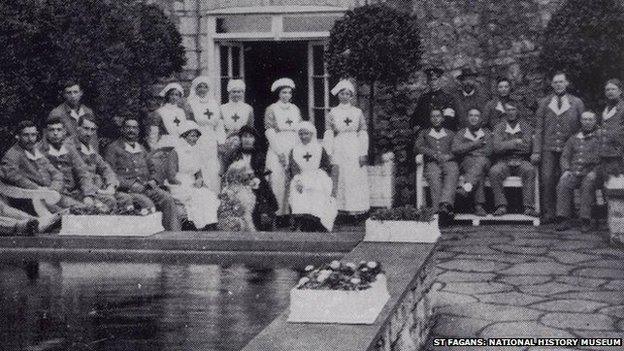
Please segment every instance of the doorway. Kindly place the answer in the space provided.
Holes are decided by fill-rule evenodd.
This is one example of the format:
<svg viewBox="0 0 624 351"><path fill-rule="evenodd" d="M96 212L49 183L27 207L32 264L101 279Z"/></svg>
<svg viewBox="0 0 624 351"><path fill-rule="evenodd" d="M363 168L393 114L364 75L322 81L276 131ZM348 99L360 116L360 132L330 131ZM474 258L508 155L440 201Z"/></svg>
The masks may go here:
<svg viewBox="0 0 624 351"><path fill-rule="evenodd" d="M277 42L265 41L244 43L244 52L245 56L244 65L245 78L247 85L247 93L246 100L254 109L255 117L255 127L259 130L264 130L264 114L266 107L278 100L276 93L271 93L270 89L273 82L278 79L284 77L291 78L295 83L296 87L292 101L300 110L304 119L309 121L308 110L308 41L281 41Z"/></svg>

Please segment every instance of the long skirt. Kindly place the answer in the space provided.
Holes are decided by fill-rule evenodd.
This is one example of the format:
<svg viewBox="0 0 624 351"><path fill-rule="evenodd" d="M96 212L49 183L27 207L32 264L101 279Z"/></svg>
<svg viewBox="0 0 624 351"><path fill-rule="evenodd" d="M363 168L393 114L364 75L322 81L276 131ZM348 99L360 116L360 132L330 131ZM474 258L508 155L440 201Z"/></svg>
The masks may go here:
<svg viewBox="0 0 624 351"><path fill-rule="evenodd" d="M306 171L293 177L290 186L289 199L293 215L308 214L320 219L321 224L329 231L333 230L333 226L337 213L336 203L331 196L332 182L329 176L321 169L310 171ZM303 184L303 188L302 192L297 192L296 185L299 183Z"/></svg>
<svg viewBox="0 0 624 351"><path fill-rule="evenodd" d="M269 149L267 153L266 164L267 169L271 171L271 187L276 199L278 203L278 210L275 215L285 215L289 214L289 209L286 188L287 180L286 173L286 169L279 161L279 157L273 150ZM276 137L277 141L285 153L287 163L288 161L288 155L296 143L298 137L295 131L277 132Z"/></svg>
<svg viewBox="0 0 624 351"><path fill-rule="evenodd" d="M334 140L334 148L333 161L338 167L339 171L338 190L336 199L338 210L353 213L362 213L370 210L370 201L368 175L366 166L361 167L359 163L360 148L357 133L353 132L344 132L337 135Z"/></svg>
<svg viewBox="0 0 624 351"><path fill-rule="evenodd" d="M192 221L196 228L200 229L210 224L217 223L217 212L220 202L216 194L207 187L197 188L193 186L191 182L178 174L177 178L183 183L179 185L171 185L170 188L171 195L183 204L187 213L188 220Z"/></svg>

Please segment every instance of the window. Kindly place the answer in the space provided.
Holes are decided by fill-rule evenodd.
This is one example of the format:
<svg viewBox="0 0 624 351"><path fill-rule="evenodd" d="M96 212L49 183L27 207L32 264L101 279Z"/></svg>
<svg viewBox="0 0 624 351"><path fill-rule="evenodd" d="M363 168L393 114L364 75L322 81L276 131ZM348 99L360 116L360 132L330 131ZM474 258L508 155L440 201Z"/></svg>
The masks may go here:
<svg viewBox="0 0 624 351"><path fill-rule="evenodd" d="M220 47L220 81L221 101L228 101L227 86L229 79L244 79L244 60L242 44L222 44Z"/></svg>
<svg viewBox="0 0 624 351"><path fill-rule="evenodd" d="M325 129L325 119L330 107L337 104L337 98L330 96L329 91L330 87L336 83L336 80L328 75L324 58L325 44L317 42L310 42L308 51L309 67L309 113L317 129L319 138L323 136Z"/></svg>

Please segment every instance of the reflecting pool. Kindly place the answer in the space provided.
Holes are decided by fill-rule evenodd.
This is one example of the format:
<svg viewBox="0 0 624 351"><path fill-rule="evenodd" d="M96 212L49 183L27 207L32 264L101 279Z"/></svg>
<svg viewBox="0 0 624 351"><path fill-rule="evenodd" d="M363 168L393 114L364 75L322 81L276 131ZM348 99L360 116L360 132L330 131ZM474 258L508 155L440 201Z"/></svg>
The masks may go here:
<svg viewBox="0 0 624 351"><path fill-rule="evenodd" d="M302 263L270 268L254 268L244 263L223 264L182 262L96 262L53 260L5 260L0 260L0 349L11 350L177 350L239 350L288 306L289 291L298 278Z"/></svg>

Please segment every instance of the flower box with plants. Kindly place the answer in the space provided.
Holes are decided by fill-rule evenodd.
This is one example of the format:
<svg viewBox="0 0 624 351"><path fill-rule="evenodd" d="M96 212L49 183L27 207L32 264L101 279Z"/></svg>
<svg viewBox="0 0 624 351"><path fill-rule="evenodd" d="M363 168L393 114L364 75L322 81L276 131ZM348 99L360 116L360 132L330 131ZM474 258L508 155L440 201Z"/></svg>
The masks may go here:
<svg viewBox="0 0 624 351"><path fill-rule="evenodd" d="M103 209L97 206L85 208L72 208L69 214L62 216L60 235L101 236L148 236L163 231L162 220L162 212L156 212L154 208L148 209L136 209L131 207L114 211Z"/></svg>
<svg viewBox="0 0 624 351"><path fill-rule="evenodd" d="M434 242L439 238L440 234L438 222L430 208L417 209L412 206L407 206L388 209L381 209L374 211L366 222L366 233L364 241L383 242L425 242L430 243Z"/></svg>
<svg viewBox="0 0 624 351"><path fill-rule="evenodd" d="M389 298L386 277L379 262L375 261L363 261L359 263L334 261L319 267L309 266L305 267L305 274L291 291L289 322L312 323L367 324L373 324Z"/></svg>

